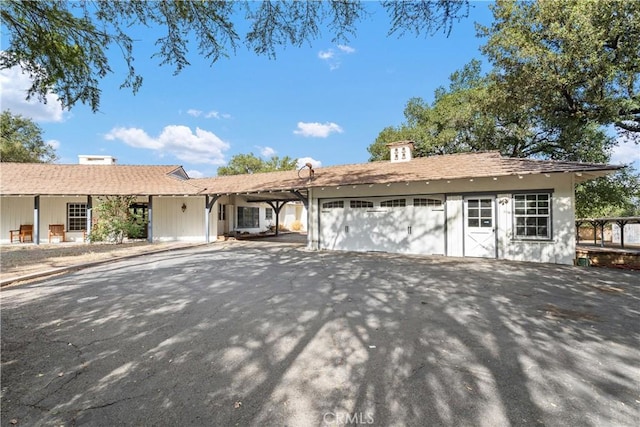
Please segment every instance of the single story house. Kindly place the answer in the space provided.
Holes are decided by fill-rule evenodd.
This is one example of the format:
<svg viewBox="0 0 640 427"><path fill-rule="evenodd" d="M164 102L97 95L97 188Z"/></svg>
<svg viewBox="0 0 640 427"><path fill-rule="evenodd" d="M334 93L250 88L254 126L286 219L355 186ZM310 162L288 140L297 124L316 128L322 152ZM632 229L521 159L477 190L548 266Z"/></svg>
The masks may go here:
<svg viewBox="0 0 640 427"><path fill-rule="evenodd" d="M181 166L135 166L106 163L70 165L3 163L0 170L0 243L8 242L9 232L23 224L34 224L34 243L45 241L49 224L66 224L68 239L81 239L91 228L92 208L104 195L134 195L138 198L135 207L148 218L147 237L149 241L178 240L208 242L225 233L265 231L286 216L302 223L307 231L308 248L319 250L380 251L396 253L494 258L572 264L575 257L574 187L576 183L606 175L621 167L611 165L510 158L503 157L497 152L471 153L412 158L412 142L402 141L390 145L391 161L325 167L312 170L311 166L295 171L190 179Z"/></svg>

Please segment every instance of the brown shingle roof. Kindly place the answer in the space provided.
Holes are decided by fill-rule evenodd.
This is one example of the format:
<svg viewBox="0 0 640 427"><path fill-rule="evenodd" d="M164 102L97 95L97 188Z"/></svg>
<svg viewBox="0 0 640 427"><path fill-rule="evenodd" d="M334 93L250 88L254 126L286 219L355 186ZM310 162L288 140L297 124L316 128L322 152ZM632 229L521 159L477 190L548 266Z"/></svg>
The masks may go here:
<svg viewBox="0 0 640 427"><path fill-rule="evenodd" d="M193 185L192 181L182 180L170 174L175 171L181 171L181 166L88 165L69 164L65 165L33 163L0 163L0 194L5 195L160 195L174 195L197 194L201 189Z"/></svg>
<svg viewBox="0 0 640 427"><path fill-rule="evenodd" d="M194 184L205 187L205 193L235 193L297 189L308 187L373 184L383 184L397 182L429 181L549 173L614 171L622 166L585 163L536 160L503 157L497 152L485 152L483 153L466 153L416 158L410 161L393 163L386 161L316 168L312 183L308 183L308 170L302 170L299 177L297 171L290 171L196 179L191 180Z"/></svg>
<svg viewBox="0 0 640 427"><path fill-rule="evenodd" d="M0 163L0 194L49 195L179 195L247 193L290 190L314 187L442 180L550 173L572 173L583 172L586 179L622 168L618 166L600 164L522 159L502 157L498 152L486 152L445 155L417 158L410 161L393 163L386 161L316 168L313 180L309 183L307 170L264 173L181 180L170 173L182 170L180 166L83 165Z"/></svg>

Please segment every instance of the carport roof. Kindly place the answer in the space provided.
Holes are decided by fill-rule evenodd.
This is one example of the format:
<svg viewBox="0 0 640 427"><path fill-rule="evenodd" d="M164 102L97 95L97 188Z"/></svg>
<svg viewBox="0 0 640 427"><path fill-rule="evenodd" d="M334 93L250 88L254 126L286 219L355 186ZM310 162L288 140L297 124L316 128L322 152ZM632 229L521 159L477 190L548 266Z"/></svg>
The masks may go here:
<svg viewBox="0 0 640 427"><path fill-rule="evenodd" d="M201 188L194 185L185 173L181 166L170 165L162 166L106 165L52 164L38 163L0 163L0 194L5 195L187 195L199 194Z"/></svg>

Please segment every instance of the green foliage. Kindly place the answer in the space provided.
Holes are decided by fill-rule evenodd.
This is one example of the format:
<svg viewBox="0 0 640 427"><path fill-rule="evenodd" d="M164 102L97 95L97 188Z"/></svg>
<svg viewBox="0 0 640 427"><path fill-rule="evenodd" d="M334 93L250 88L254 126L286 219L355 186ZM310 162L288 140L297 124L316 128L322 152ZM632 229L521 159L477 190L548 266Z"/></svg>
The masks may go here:
<svg viewBox="0 0 640 427"><path fill-rule="evenodd" d="M9 110L5 110L0 115L0 162L7 162L32 163L45 163L54 162L57 158L54 148L42 140L42 129L35 123L31 120L20 115L13 115Z"/></svg>
<svg viewBox="0 0 640 427"><path fill-rule="evenodd" d="M505 102L531 106L531 112L547 121L574 119L589 121L602 125L614 124L619 127L634 132L640 131L640 1L577 0L526 2L499 0L492 7L495 20L490 27L478 26L479 35L488 39L482 50L494 67L491 77L501 91L509 94Z"/></svg>
<svg viewBox="0 0 640 427"><path fill-rule="evenodd" d="M232 157L227 166L218 167L217 175L231 175L248 174L288 170L294 170L296 167L297 160L293 159L288 156L282 157L274 156L267 160L257 157L252 153L247 154L239 154Z"/></svg>
<svg viewBox="0 0 640 427"><path fill-rule="evenodd" d="M101 199L97 205L93 210L96 220L92 227L88 238L92 242L96 242L107 241L113 243L119 244L123 243L125 237L137 238L143 235L146 224L140 216L131 212L130 205L137 199L133 196L108 196Z"/></svg>
<svg viewBox="0 0 640 427"><path fill-rule="evenodd" d="M155 41L159 51L154 54L163 65L172 65L176 74L189 64L189 48L195 44L199 53L213 63L235 51L243 44L255 52L275 59L277 46L299 46L320 37L322 25L326 25L336 41L346 41L348 35L353 35L360 20L368 15L367 2L361 1L203 1L199 0L167 1L27 1L5 0L0 4L0 18L9 43L7 49L0 54L0 68L20 65L34 80L27 97L36 96L43 99L49 91L56 92L65 107L69 108L79 102L89 105L94 112L98 110L100 98L99 80L112 71L105 50L114 46L121 50L128 72L121 87L130 87L135 93L143 82L134 67L134 39L126 33L134 28L160 27L166 34ZM432 34L437 31L450 31L453 22L468 15L468 0L458 2L440 1L382 1L391 19L390 33L402 34L406 32ZM235 21L242 27L250 23L244 38L237 32Z"/></svg>
<svg viewBox="0 0 640 427"><path fill-rule="evenodd" d="M582 183L576 186L576 218L592 218L612 216L640 216L640 177L635 171L625 168L615 174Z"/></svg>
<svg viewBox="0 0 640 427"><path fill-rule="evenodd" d="M640 134L640 2L626 2L579 0L532 2L499 0L492 7L496 21L489 27L478 27L479 35L488 38L482 50L494 67L483 76L479 61L473 61L451 75L449 88L437 88L433 103L428 104L420 98L411 98L404 111L406 121L401 126L384 128L369 149L371 160L388 159L387 142L410 139L416 142L415 156L472 151L497 150L506 156L573 161L607 163L616 141L606 131L608 125L615 125L620 136L638 142ZM580 216L602 215L617 212L633 212L638 206L637 186L639 174L629 166L624 172L577 186L577 211Z"/></svg>

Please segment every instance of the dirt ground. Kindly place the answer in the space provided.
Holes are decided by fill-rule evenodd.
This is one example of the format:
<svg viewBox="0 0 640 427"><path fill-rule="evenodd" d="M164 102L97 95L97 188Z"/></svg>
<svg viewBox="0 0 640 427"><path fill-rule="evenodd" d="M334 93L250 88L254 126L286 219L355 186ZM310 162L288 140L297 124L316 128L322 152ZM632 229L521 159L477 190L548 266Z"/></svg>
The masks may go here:
<svg viewBox="0 0 640 427"><path fill-rule="evenodd" d="M5 245L0 246L0 281L14 277L24 276L53 269L106 260L160 250L189 246L194 244L182 243L149 243L145 241L137 241L117 244L43 244L39 245L27 244Z"/></svg>

